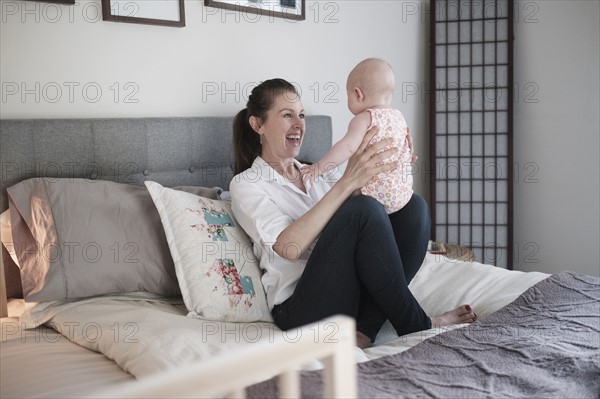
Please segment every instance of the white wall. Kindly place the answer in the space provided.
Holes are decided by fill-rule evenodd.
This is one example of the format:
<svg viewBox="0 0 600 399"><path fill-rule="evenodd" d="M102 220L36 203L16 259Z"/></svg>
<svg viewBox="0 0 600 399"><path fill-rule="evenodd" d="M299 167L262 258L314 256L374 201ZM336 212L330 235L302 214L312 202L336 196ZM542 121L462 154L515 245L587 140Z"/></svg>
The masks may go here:
<svg viewBox="0 0 600 399"><path fill-rule="evenodd" d="M599 91L600 1L524 1L517 2L515 18L514 66L515 94L514 123L514 157L517 182L514 187L514 232L516 251L515 268L524 271L537 270L551 273L563 270L570 270L600 276L599 255L600 234L599 195L600 174L599 160L600 112Z"/></svg>
<svg viewBox="0 0 600 399"><path fill-rule="evenodd" d="M186 28L171 28L100 21L100 1L79 0L76 6L2 0L0 42L1 118L35 118L187 116L230 115L243 107L248 88L254 83L277 75L299 84L307 113L333 115L335 139L340 138L350 117L345 105L345 77L354 64L367 56L385 57L394 67L398 81L394 105L403 110L414 135L420 157L415 184L416 190L427 195L428 133L426 87L428 79L428 1L306 1L307 21L293 23L282 19L258 18L252 15L205 8L200 0L186 1ZM517 182L515 186L515 269L552 272L564 269L600 275L599 266L599 93L599 3L595 1L520 1L515 4L515 104L514 145Z"/></svg>
<svg viewBox="0 0 600 399"><path fill-rule="evenodd" d="M395 68L398 84L395 106L403 110L416 138L416 147L426 160L427 111L417 92L402 100L402 90L414 92L428 77L424 5L418 1L306 1L306 21L297 22L205 7L202 0L185 1L186 27L176 28L101 21L100 1L78 0L75 7L35 2L2 0L1 53L2 108L0 118L61 118L231 115L245 106L249 92L256 82L274 77L283 77L297 84L302 92L304 105L308 114L328 114L334 117L334 139L341 139L351 115L346 106L345 80L348 72L362 59L373 56L385 58ZM420 193L426 190L425 182L417 181L416 188Z"/></svg>

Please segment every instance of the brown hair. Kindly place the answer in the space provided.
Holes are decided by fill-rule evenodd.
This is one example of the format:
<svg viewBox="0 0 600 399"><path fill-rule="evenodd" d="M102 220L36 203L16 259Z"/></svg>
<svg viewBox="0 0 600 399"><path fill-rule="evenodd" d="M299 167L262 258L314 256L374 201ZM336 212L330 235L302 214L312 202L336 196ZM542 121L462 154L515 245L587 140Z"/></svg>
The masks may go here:
<svg viewBox="0 0 600 399"><path fill-rule="evenodd" d="M292 84L281 78L275 78L263 82L253 89L247 103L247 107L238 112L235 116L233 122L234 167L234 174L236 175L250 168L255 158L261 154L262 148L259 135L254 131L249 122L249 117L254 116L265 122L268 110L272 107L275 98L283 93L290 92L298 95L296 88Z"/></svg>

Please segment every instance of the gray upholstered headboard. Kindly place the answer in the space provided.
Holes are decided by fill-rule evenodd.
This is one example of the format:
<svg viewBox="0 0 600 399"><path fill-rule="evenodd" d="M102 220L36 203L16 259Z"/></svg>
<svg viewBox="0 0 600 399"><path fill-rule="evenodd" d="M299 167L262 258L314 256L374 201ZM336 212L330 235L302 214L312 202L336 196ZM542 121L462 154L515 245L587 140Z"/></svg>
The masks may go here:
<svg viewBox="0 0 600 399"><path fill-rule="evenodd" d="M217 186L227 189L232 176L232 117L197 117L193 118L91 119L17 120L0 120L0 213L8 208L6 188L26 179L37 177L80 178L97 179L141 185L146 180L156 181L166 186L193 185L212 187ZM308 116L305 140L299 158L308 161L315 161L321 158L331 146L332 129L330 116ZM19 271L3 246L0 266L4 266L5 274L0 273L0 279L5 275L8 297L18 296L20 289ZM4 286L0 280L0 289Z"/></svg>

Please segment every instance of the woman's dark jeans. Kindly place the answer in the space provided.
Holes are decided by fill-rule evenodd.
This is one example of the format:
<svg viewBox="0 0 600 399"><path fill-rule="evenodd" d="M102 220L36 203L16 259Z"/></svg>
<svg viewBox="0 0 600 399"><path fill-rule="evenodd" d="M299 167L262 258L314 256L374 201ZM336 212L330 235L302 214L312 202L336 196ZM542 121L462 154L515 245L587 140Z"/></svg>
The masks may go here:
<svg viewBox="0 0 600 399"><path fill-rule="evenodd" d="M431 328L431 322L408 288L408 284L422 264L427 248L431 225L428 207L424 199L414 193L408 204L396 213L387 215L382 205L373 198L361 195L349 198L334 215L321 234L292 296L280 305L275 306L272 312L276 324L284 330L311 323L336 314L343 314L356 318L358 330L373 340L387 318L400 335Z"/></svg>

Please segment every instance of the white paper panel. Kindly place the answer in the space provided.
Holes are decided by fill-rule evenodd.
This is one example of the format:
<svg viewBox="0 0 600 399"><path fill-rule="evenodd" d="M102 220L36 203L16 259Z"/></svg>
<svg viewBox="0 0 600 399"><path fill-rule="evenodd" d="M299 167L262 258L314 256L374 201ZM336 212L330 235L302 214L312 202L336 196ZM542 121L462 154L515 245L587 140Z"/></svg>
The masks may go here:
<svg viewBox="0 0 600 399"><path fill-rule="evenodd" d="M496 67L494 66L486 66L483 68L484 72L484 85L486 88L490 87L494 87L496 84Z"/></svg>
<svg viewBox="0 0 600 399"><path fill-rule="evenodd" d="M473 44L472 51L472 55L473 59L472 60L474 65L484 64L483 63L483 44Z"/></svg>
<svg viewBox="0 0 600 399"><path fill-rule="evenodd" d="M492 137L485 140L484 145L484 155L489 156L494 156L496 148L495 147L495 141L493 137Z"/></svg>
<svg viewBox="0 0 600 399"><path fill-rule="evenodd" d="M502 89L497 89L496 96L496 104L497 102L496 108L500 110L506 110L508 106L508 89L506 88L500 88Z"/></svg>
<svg viewBox="0 0 600 399"><path fill-rule="evenodd" d="M446 187L447 185L445 181L441 181L436 183L436 200L439 202L436 204L444 204L447 200L446 191ZM446 217L444 214L444 222L442 223L447 223L446 221Z"/></svg>
<svg viewBox="0 0 600 399"><path fill-rule="evenodd" d="M484 22L484 41L489 42L496 40L496 21L494 20L487 20L485 21Z"/></svg>
<svg viewBox="0 0 600 399"><path fill-rule="evenodd" d="M501 180L496 183L496 190L497 196L496 200L498 201L507 202L508 200L508 190L507 181L505 180ZM504 219L500 221L497 221L497 223L507 223L507 219Z"/></svg>
<svg viewBox="0 0 600 399"><path fill-rule="evenodd" d="M458 224L458 220L459 208L458 204L454 203L450 203L452 204L448 204L448 224ZM452 185L450 186L456 188L456 185Z"/></svg>
<svg viewBox="0 0 600 399"><path fill-rule="evenodd" d="M495 112L484 112L484 133L494 133L495 131L495 116L496 116Z"/></svg>
<svg viewBox="0 0 600 399"><path fill-rule="evenodd" d="M448 155L451 156L458 157L459 153L458 136L448 136L448 141L447 139L448 147ZM458 179L459 176L454 177Z"/></svg>
<svg viewBox="0 0 600 399"><path fill-rule="evenodd" d="M448 201L451 203L453 202L457 202L459 198L458 193L458 182L455 180L451 180L447 182L448 191L447 193L448 197ZM450 215L448 217L451 224L453 210L449 207L448 211ZM455 173L451 173L451 175L455 175Z"/></svg>
<svg viewBox="0 0 600 399"><path fill-rule="evenodd" d="M448 45L447 48L447 65L450 66L458 66L458 64L459 46L455 44L453 45Z"/></svg>
<svg viewBox="0 0 600 399"><path fill-rule="evenodd" d="M469 205L471 198L471 184L469 181L465 180L461 180L459 183L460 190L459 201L462 203L466 203L460 205Z"/></svg>
<svg viewBox="0 0 600 399"><path fill-rule="evenodd" d="M506 64L508 61L508 50L507 52L508 47L507 43L498 43L496 49L496 57L497 63L502 64Z"/></svg>
<svg viewBox="0 0 600 399"><path fill-rule="evenodd" d="M508 38L508 33L507 28L508 24L507 20L503 19L504 20L498 20L497 25L497 40L507 40Z"/></svg>
<svg viewBox="0 0 600 399"><path fill-rule="evenodd" d="M472 216L471 213L471 204L469 203L461 203L460 206L460 221L461 225L467 225L471 223Z"/></svg>
<svg viewBox="0 0 600 399"><path fill-rule="evenodd" d="M497 66L497 76L498 80L497 82L497 86L502 87L507 87L508 85L508 69L506 66L500 65L501 66Z"/></svg>
<svg viewBox="0 0 600 399"><path fill-rule="evenodd" d="M458 132L458 115L455 113L451 113L449 114L448 115L448 133L455 134L459 133ZM457 103L454 103L454 110L457 110ZM458 91L454 91L454 96L458 95ZM451 109L450 105L449 103L449 108Z"/></svg>
<svg viewBox="0 0 600 399"><path fill-rule="evenodd" d="M472 193L473 201L476 202L482 202L483 200L483 190L484 182L480 180L477 180L472 182Z"/></svg>
<svg viewBox="0 0 600 399"><path fill-rule="evenodd" d="M470 243L471 241L471 233L470 235L471 230L470 227L466 226L461 226L459 227L460 237L460 242L465 243Z"/></svg>
<svg viewBox="0 0 600 399"><path fill-rule="evenodd" d="M508 113L503 111L504 112L497 112L497 126L498 132L505 133L509 132L508 131Z"/></svg>
<svg viewBox="0 0 600 399"><path fill-rule="evenodd" d="M484 14L483 11L483 1L472 1L474 2L469 2L468 6L472 9L471 12L472 10L473 19L482 19Z"/></svg>
<svg viewBox="0 0 600 399"><path fill-rule="evenodd" d="M496 190L495 183L494 181L485 180L484 183L483 190L484 188L484 201L487 202L491 202L495 201L496 194ZM494 219L492 219L492 223Z"/></svg>
<svg viewBox="0 0 600 399"><path fill-rule="evenodd" d="M479 156L483 155L483 136L481 135L471 135L473 152L472 151L472 155Z"/></svg>
<svg viewBox="0 0 600 399"><path fill-rule="evenodd" d="M470 45L466 44L460 44L459 47L460 65L469 65L471 64L471 60L470 56L471 52Z"/></svg>
<svg viewBox="0 0 600 399"><path fill-rule="evenodd" d="M484 46L484 64L488 65L493 64L496 62L495 51L495 44L493 43L485 43Z"/></svg>
<svg viewBox="0 0 600 399"><path fill-rule="evenodd" d="M472 25L473 25L473 30L472 41L475 42L481 42L483 41L484 25L483 21L474 21Z"/></svg>
<svg viewBox="0 0 600 399"><path fill-rule="evenodd" d="M447 213L447 207L445 203L437 203L436 205L436 209L437 213L439 216L437 220L439 224L447 224L448 222L446 217Z"/></svg>
<svg viewBox="0 0 600 399"><path fill-rule="evenodd" d="M496 151L498 156L508 156L508 137L506 136L501 136L497 141Z"/></svg>
<svg viewBox="0 0 600 399"><path fill-rule="evenodd" d="M459 128L460 133L468 136L461 136L461 138L468 138L471 131L472 131L471 120L470 115L471 117L471 112L461 112L459 116L459 123L460 127ZM461 155L469 155L470 151L468 150L466 151L462 150L464 148L461 143ZM465 98L470 99L470 91L463 91ZM468 107L462 109L467 110L470 108Z"/></svg>
<svg viewBox="0 0 600 399"><path fill-rule="evenodd" d="M473 133L478 134L484 133L483 132L483 113L479 112L473 112L471 113L472 119Z"/></svg>
<svg viewBox="0 0 600 399"><path fill-rule="evenodd" d="M483 204L481 203L473 203L472 206L472 223L476 225L481 225L483 222ZM474 184L475 184L479 182L474 182Z"/></svg>
<svg viewBox="0 0 600 399"><path fill-rule="evenodd" d="M447 35L448 43L458 43L459 28L459 24L456 22L452 22L454 23L448 23L447 26Z"/></svg>
<svg viewBox="0 0 600 399"><path fill-rule="evenodd" d="M484 102L484 90L482 89L476 89L472 90L472 105L471 110L474 111L481 111L483 110Z"/></svg>
<svg viewBox="0 0 600 399"><path fill-rule="evenodd" d="M447 236L446 233L446 229L445 225L440 226L438 225L435 229L436 233L435 237L437 238L435 239L441 242L448 242Z"/></svg>
<svg viewBox="0 0 600 399"><path fill-rule="evenodd" d="M436 27L435 31L436 35L436 43L441 44L446 43L446 24L437 24Z"/></svg>
<svg viewBox="0 0 600 399"><path fill-rule="evenodd" d="M453 243L459 243L460 241L458 234L459 231L458 226L448 226L448 236L447 241Z"/></svg>
<svg viewBox="0 0 600 399"><path fill-rule="evenodd" d="M439 113L435 115L436 119L436 134L446 134L447 130L446 121L446 114Z"/></svg>
<svg viewBox="0 0 600 399"><path fill-rule="evenodd" d="M459 38L461 43L467 42L471 40L471 22L467 21L464 21L459 23L459 33L460 37Z"/></svg>

